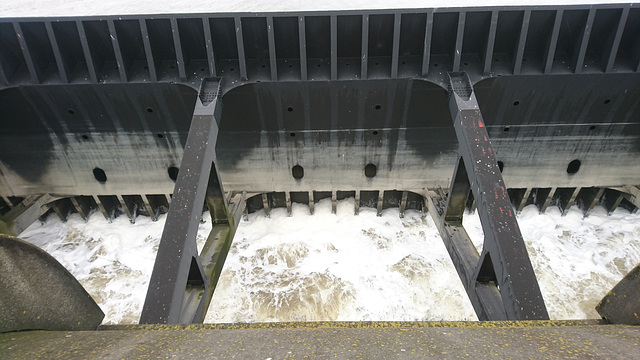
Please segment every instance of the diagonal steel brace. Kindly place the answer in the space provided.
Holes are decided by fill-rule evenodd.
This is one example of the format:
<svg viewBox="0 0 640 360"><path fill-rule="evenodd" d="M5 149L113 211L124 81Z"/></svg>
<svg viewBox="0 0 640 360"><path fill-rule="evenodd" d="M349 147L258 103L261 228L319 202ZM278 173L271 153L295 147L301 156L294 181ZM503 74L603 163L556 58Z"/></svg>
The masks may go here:
<svg viewBox="0 0 640 360"><path fill-rule="evenodd" d="M239 217L242 213L243 199L234 196L233 204L225 197L216 164L215 148L221 111L219 79L205 78L202 83L196 103L190 128L172 200L163 232L140 321L141 323L169 324L202 322L207 310L237 225ZM197 251L196 238L205 200L212 215L213 228L201 254Z"/></svg>
<svg viewBox="0 0 640 360"><path fill-rule="evenodd" d="M440 221L439 229L476 312L481 320L507 320L548 319L548 314L504 182L496 160L472 85L466 73L450 73L450 98L449 105L459 146L459 158L452 181L445 210ZM462 217L470 190L474 196L484 233L483 254L478 254L462 226Z"/></svg>

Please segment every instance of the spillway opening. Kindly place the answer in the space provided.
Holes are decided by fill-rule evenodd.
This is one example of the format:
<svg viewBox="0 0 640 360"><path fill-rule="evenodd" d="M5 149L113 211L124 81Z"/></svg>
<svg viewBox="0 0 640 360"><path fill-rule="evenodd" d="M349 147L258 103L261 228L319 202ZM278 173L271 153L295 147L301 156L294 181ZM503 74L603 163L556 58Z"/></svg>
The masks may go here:
<svg viewBox="0 0 640 360"><path fill-rule="evenodd" d="M248 215L249 221L241 221L205 322L300 321L329 320L475 320L475 315L431 218L416 210L407 210L404 218L399 218L399 207L384 208L381 216L377 216L377 209L362 207L358 216L354 215L355 192L341 192L334 215L330 196L315 203L315 213L311 215L308 205L292 202L292 216L287 216L286 207L272 209L268 218L262 208ZM620 207L609 217L605 208L598 205L587 218L576 206L563 215L559 208L551 207L542 215L534 204L524 208L518 219L551 319L574 319L597 318L594 306L640 259L640 216ZM104 323L131 324L138 322L166 216L161 213L157 222L142 216L132 225L126 216L116 217L110 222L94 210L86 223L78 214L72 214L65 223L53 215L33 224L20 237L41 247L58 259L82 284L106 313ZM479 220L473 212L464 216L464 226L476 246L481 250L483 235ZM211 229L210 215L205 211L198 232L198 243L201 249ZM294 198L304 198L309 193L299 193Z"/></svg>

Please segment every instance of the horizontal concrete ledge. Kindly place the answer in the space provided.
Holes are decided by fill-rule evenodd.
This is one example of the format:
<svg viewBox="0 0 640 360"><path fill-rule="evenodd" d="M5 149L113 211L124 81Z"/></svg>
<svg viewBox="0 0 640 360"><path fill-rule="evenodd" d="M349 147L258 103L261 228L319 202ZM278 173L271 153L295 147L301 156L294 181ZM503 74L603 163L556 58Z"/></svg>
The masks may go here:
<svg viewBox="0 0 640 360"><path fill-rule="evenodd" d="M176 330L229 330L252 329L341 329L345 328L356 329L382 329L405 328L496 328L519 327L552 327L599 325L606 325L605 320L558 320L536 321L486 321L482 322L476 321L417 321L413 322L401 321L341 321L333 322L329 321L309 322L274 322L252 323L227 323L205 324L159 325L148 324L140 325L101 325L97 330L110 330L131 331L138 330L153 331Z"/></svg>
<svg viewBox="0 0 640 360"><path fill-rule="evenodd" d="M326 359L330 358L349 359L419 359L427 357L444 358L481 358L512 359L527 358L535 359L558 358L634 358L640 351L640 326L607 325L599 321L527 321L522 322L358 322L284 323L166 326L145 325L141 326L102 326L101 331L53 332L37 331L0 334L0 358L122 359L208 358L223 359Z"/></svg>

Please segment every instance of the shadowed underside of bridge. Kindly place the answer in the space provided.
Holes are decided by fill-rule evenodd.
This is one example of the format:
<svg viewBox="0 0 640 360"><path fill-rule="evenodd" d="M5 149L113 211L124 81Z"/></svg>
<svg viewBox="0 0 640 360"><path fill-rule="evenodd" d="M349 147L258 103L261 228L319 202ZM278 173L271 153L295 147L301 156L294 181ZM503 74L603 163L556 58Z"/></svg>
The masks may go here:
<svg viewBox="0 0 640 360"><path fill-rule="evenodd" d="M64 219L73 211L85 218L97 208L109 219L123 213L132 218L169 212L141 320L144 324L202 322L242 213L280 206L290 209L292 202L308 203L311 211L318 200L355 198L355 214L361 206L386 207L430 211L480 320L544 319L548 317L514 214L530 203L543 210L555 204L563 211L576 204L587 213L599 203L612 211L620 205L635 211L640 203L640 66L640 8L635 4L620 5L462 8L255 14L202 14L0 19L0 230L17 233L50 210ZM461 224L465 207L477 208L486 237L481 255L475 250ZM196 251L195 236L203 205L211 212L214 227L202 252Z"/></svg>

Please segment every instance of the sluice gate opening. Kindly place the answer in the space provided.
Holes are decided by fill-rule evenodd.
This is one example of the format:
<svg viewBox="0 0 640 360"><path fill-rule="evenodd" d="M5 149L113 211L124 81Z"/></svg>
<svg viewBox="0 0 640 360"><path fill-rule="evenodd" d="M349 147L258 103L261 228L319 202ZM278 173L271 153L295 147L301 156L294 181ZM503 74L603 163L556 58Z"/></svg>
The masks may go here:
<svg viewBox="0 0 640 360"><path fill-rule="evenodd" d="M0 19L0 226L15 233L50 210L63 219L72 211L85 218L96 208L107 218L167 215L167 221L141 319L142 323L202 323L242 213L300 203L312 205L321 200L355 197L355 214L362 205L376 208L379 214L387 207L422 210L432 215L480 320L540 320L548 317L514 214L533 203L543 211L552 204L564 211L577 204L587 213L600 203L610 212L620 206L637 211L640 197L640 8L630 5L567 6L252 14L200 14L106 17ZM465 207L477 209L486 236L481 255L474 248L461 223ZM215 225L202 252L196 251L195 238L200 215L205 205Z"/></svg>

